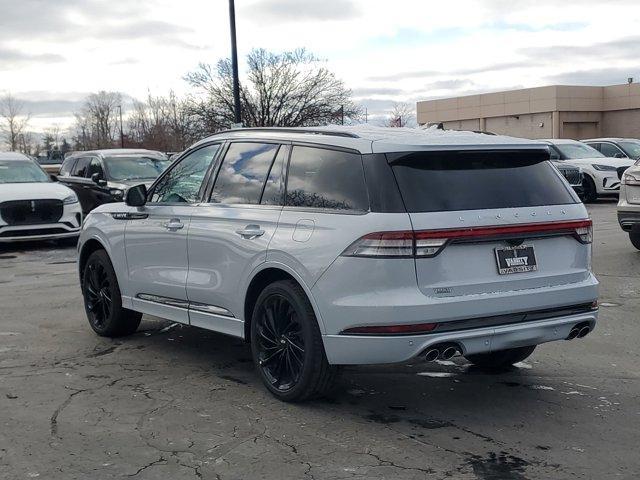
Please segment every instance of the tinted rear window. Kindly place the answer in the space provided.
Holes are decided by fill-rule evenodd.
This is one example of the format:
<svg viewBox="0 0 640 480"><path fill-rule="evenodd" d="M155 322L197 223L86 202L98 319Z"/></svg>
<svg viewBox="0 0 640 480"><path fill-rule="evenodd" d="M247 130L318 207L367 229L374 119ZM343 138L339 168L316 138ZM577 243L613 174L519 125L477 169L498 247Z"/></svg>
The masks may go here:
<svg viewBox="0 0 640 480"><path fill-rule="evenodd" d="M311 147L294 146L290 161L287 184L286 205L296 207L304 207L320 209L368 211L369 205L364 177L362 159L359 154Z"/></svg>
<svg viewBox="0 0 640 480"><path fill-rule="evenodd" d="M458 152L430 153L418 152L405 155L390 155L393 170L406 206L409 212L425 212L471 210L569 204L576 203L573 195L552 165L539 152Z"/></svg>

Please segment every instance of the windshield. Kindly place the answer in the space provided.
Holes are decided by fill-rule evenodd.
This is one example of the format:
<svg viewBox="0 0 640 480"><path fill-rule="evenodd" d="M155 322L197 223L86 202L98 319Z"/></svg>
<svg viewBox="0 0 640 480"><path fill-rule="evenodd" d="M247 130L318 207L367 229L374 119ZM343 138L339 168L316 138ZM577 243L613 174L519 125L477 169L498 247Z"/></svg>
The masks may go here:
<svg viewBox="0 0 640 480"><path fill-rule="evenodd" d="M104 161L106 169L108 173L108 178L115 181L124 180L131 180L154 179L170 165L171 161L165 158L155 158L140 156L119 156L117 157L107 157Z"/></svg>
<svg viewBox="0 0 640 480"><path fill-rule="evenodd" d="M50 178L41 168L31 161L11 160L0 160L0 184L9 183L39 183L50 182Z"/></svg>
<svg viewBox="0 0 640 480"><path fill-rule="evenodd" d="M560 143L555 145L557 148L566 159L572 159L595 158L604 157L604 155L592 147L585 144L577 143Z"/></svg>
<svg viewBox="0 0 640 480"><path fill-rule="evenodd" d="M631 158L636 159L640 159L640 142L620 142L620 145L627 155Z"/></svg>

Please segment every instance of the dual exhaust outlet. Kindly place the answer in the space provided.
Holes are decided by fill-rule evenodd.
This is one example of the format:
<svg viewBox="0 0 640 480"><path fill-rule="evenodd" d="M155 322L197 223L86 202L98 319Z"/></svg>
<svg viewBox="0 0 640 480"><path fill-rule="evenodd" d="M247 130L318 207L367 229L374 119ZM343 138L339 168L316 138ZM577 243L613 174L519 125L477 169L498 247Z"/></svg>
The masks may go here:
<svg viewBox="0 0 640 480"><path fill-rule="evenodd" d="M443 344L439 344L429 347L424 355L425 361L429 362L433 362L437 360L448 360L457 355L461 353L459 346L453 343L445 343Z"/></svg>
<svg viewBox="0 0 640 480"><path fill-rule="evenodd" d="M590 325L586 322L575 325L571 330L569 334L565 340L572 340L576 338L582 338L589 334L591 330Z"/></svg>

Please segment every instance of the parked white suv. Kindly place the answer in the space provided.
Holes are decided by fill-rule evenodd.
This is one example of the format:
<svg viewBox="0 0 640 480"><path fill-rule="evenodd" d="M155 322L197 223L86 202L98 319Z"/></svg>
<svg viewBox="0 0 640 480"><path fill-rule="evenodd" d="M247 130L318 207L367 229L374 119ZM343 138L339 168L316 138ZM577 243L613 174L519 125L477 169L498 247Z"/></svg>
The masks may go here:
<svg viewBox="0 0 640 480"><path fill-rule="evenodd" d="M634 247L640 250L640 159L635 166L631 167L624 172L622 177L620 195L617 210L618 221L623 230L629 233L630 240Z"/></svg>
<svg viewBox="0 0 640 480"><path fill-rule="evenodd" d="M82 220L82 212L76 194L65 186L52 181L48 174L32 159L20 153L12 152L0 152L0 242L10 242L28 240L59 240L79 237Z"/></svg>
<svg viewBox="0 0 640 480"><path fill-rule="evenodd" d="M79 268L89 325L100 335L113 336L134 333L144 313L250 340L254 362L267 388L280 399L296 402L327 391L340 365L431 361L460 354L477 365L502 368L527 358L539 343L585 336L594 328L597 317L597 284L591 270L591 222L584 206L549 159L549 149L543 144L505 137L436 130L338 127L331 129L244 129L213 135L190 148L148 189L140 185L127 190L125 203L101 205L87 216L79 245Z"/></svg>
<svg viewBox="0 0 640 480"><path fill-rule="evenodd" d="M551 156L554 161L568 161L573 165L581 168L583 176L583 198L586 203L595 202L600 196L618 196L620 188L620 177L623 171L634 163L632 159L607 157L592 147L581 142L567 139L542 140L550 146Z"/></svg>

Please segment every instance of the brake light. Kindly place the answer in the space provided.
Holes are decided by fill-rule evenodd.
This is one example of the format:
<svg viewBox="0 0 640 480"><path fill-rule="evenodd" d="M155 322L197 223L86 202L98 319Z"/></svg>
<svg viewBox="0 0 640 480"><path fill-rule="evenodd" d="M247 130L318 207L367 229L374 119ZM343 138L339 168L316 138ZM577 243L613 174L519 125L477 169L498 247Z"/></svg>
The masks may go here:
<svg viewBox="0 0 640 480"><path fill-rule="evenodd" d="M588 220L509 225L501 226L473 227L462 229L378 232L365 235L352 244L343 252L342 256L406 258L411 257L435 257L450 241L478 241L501 240L513 238L569 235L573 236L582 243L592 243L592 220Z"/></svg>

